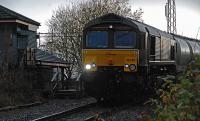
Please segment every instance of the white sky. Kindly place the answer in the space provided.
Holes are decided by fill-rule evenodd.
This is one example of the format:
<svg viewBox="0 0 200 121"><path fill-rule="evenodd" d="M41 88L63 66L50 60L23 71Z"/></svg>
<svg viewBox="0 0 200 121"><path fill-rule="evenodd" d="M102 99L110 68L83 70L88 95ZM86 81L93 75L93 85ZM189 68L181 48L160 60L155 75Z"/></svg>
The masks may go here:
<svg viewBox="0 0 200 121"><path fill-rule="evenodd" d="M0 4L8 8L28 17L41 23L40 27L39 32L47 32L47 28L45 24L47 20L51 18L53 12L58 6L67 4L80 2L80 0L0 0ZM176 0L177 12L177 30L178 34L186 36L195 38L197 34L198 29L200 26L200 0ZM142 8L144 12L143 18L144 22L155 27L166 31L167 25L166 26L165 9L165 5L167 0L130 0L130 4L131 4L133 10L140 8ZM200 39L200 32L198 38Z"/></svg>
<svg viewBox="0 0 200 121"><path fill-rule="evenodd" d="M190 37L196 38L197 33L200 26L200 0L176 0L176 6L177 28L177 32L178 34ZM165 5L167 1L168 0L132 0L132 8L135 9L142 8L144 12L143 18L145 23L160 29L166 31L167 27L167 24L165 14ZM200 32L198 38L200 39Z"/></svg>

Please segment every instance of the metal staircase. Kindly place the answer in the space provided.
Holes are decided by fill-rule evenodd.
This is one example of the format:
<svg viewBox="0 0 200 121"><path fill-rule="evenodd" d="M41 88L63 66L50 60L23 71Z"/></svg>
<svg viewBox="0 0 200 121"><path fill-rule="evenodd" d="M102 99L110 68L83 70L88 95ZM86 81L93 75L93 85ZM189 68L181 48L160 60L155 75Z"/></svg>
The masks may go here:
<svg viewBox="0 0 200 121"><path fill-rule="evenodd" d="M53 97L63 97L78 98L82 96L83 94L83 83L80 78L81 74L79 74L79 76L75 79L70 79L66 73L58 73L59 72L55 73L51 80L51 93ZM60 81L57 77L60 75L58 74L61 74L61 78L63 75L64 79L63 77ZM67 68L66 70L68 70Z"/></svg>

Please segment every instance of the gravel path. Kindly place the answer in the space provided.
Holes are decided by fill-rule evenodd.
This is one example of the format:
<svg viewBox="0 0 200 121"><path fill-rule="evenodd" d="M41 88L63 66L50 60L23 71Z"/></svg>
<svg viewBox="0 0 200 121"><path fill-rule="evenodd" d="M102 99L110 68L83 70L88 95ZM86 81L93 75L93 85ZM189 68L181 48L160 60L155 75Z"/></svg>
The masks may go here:
<svg viewBox="0 0 200 121"><path fill-rule="evenodd" d="M96 101L95 99L91 98L84 98L82 99L58 99L50 101L49 102L38 106L22 109L18 109L10 111L2 112L0 112L0 121L27 121L47 115L54 114L52 113L63 111L67 109L71 109L79 106L86 105L88 103L90 103Z"/></svg>

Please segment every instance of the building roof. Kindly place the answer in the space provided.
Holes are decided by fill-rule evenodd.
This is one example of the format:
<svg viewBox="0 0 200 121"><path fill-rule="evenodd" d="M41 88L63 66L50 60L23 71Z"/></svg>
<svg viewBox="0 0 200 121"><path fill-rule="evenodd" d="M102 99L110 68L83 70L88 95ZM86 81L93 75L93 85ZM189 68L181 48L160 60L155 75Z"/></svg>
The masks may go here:
<svg viewBox="0 0 200 121"><path fill-rule="evenodd" d="M50 65L55 66L53 65L58 66L66 66L70 64L65 61L50 53L42 50L40 49L36 49L36 54L35 55L37 63L37 64L44 65L52 66Z"/></svg>
<svg viewBox="0 0 200 121"><path fill-rule="evenodd" d="M29 18L20 14L5 7L1 5L0 6L0 20L19 20L35 25L40 26L40 23Z"/></svg>

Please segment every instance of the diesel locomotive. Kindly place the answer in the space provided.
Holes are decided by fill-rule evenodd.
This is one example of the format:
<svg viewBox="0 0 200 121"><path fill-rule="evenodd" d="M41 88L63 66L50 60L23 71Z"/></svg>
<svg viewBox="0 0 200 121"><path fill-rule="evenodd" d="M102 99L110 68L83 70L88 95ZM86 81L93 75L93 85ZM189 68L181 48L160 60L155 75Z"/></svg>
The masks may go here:
<svg viewBox="0 0 200 121"><path fill-rule="evenodd" d="M138 21L136 21L130 18L126 18L112 13L110 13L95 19L89 22L85 27L83 32L82 53L82 58L83 72L81 77L84 80L85 90L89 95L94 97L98 99L103 98L109 98L117 96L124 97L134 94L140 94L140 92L151 91L158 82L158 76L172 75L176 77L177 73L185 71L186 67L191 61L195 59L196 55L200 55L200 44L199 40L194 39L178 35L168 33Z"/></svg>

